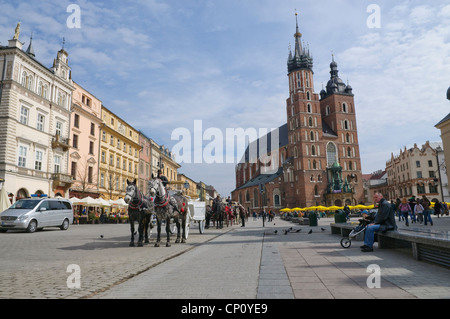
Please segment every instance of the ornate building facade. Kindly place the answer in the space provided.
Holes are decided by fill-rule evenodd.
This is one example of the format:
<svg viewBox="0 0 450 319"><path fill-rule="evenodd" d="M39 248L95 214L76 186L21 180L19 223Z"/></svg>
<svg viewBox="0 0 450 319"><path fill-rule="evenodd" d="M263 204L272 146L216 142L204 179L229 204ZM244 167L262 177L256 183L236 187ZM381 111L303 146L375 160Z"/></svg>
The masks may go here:
<svg viewBox="0 0 450 319"><path fill-rule="evenodd" d="M99 184L99 192L105 200L123 198L125 195L127 185L126 180L138 180L139 156L141 149L139 142L139 132L111 111L102 105L101 116L102 120L100 144Z"/></svg>
<svg viewBox="0 0 450 319"><path fill-rule="evenodd" d="M99 149L100 143L101 110L102 102L92 94L78 84L74 82L75 91L73 92L71 122L70 129L71 145L69 159L70 174L74 182L70 190L70 197L83 198L87 196L95 198L99 197L98 188Z"/></svg>
<svg viewBox="0 0 450 319"><path fill-rule="evenodd" d="M20 40L20 23L16 28L14 38L9 40L7 46L0 46L0 178L5 180L4 186L12 195L12 201L36 194L46 194L52 197L57 196L68 197L68 191L73 182L68 170L69 154L69 133L71 100L74 88L71 76L71 71L68 61L68 54L63 48L58 52L51 68L45 66L37 60L31 38L27 49L23 50Z"/></svg>
<svg viewBox="0 0 450 319"><path fill-rule="evenodd" d="M287 63L288 75L289 96L286 101L287 123L256 142L255 146L250 145L243 159L236 167L236 189L232 192L233 200L237 200L249 209L259 210L264 208L276 211L286 207L291 208L318 205L333 205L356 204L363 200L363 188L354 98L352 87L339 78L338 66L333 57L330 67L330 79L324 89L318 95L315 91L314 84L313 60L309 48L302 47L302 38L297 21L294 52L290 52ZM251 149L257 150L253 156Z"/></svg>

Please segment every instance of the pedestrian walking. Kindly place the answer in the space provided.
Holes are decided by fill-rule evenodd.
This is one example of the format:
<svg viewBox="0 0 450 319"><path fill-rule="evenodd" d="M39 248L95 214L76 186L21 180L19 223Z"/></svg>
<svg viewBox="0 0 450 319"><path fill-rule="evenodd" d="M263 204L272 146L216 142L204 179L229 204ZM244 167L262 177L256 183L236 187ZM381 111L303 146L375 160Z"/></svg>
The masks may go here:
<svg viewBox="0 0 450 319"><path fill-rule="evenodd" d="M400 205L399 206L399 213L404 217L406 226L409 226L408 217L411 212L411 208L406 198L403 198Z"/></svg>
<svg viewBox="0 0 450 319"><path fill-rule="evenodd" d="M410 206L411 210L410 214L412 223L415 223L416 221L416 217L414 213L414 210L416 203L415 195L413 195L408 201L408 202Z"/></svg>
<svg viewBox="0 0 450 319"><path fill-rule="evenodd" d="M424 221L424 225L426 226L428 221L430 222L431 226L433 226L433 222L431 218L432 209L430 207L430 202L427 200L423 200L422 203L422 205L424 209L423 213Z"/></svg>
<svg viewBox="0 0 450 319"><path fill-rule="evenodd" d="M440 204L439 200L436 200L434 207L434 214L437 215L438 219L440 216L440 215L442 207L441 202Z"/></svg>
<svg viewBox="0 0 450 319"><path fill-rule="evenodd" d="M421 225L423 221L423 213L424 209L421 203L419 202L417 202L414 209L414 214L416 215L417 219L417 220Z"/></svg>
<svg viewBox="0 0 450 319"><path fill-rule="evenodd" d="M400 212L399 207L401 203L401 202L400 198L397 198L395 204L395 212L397 215L399 219L399 222L403 220L404 220L404 219L401 213Z"/></svg>

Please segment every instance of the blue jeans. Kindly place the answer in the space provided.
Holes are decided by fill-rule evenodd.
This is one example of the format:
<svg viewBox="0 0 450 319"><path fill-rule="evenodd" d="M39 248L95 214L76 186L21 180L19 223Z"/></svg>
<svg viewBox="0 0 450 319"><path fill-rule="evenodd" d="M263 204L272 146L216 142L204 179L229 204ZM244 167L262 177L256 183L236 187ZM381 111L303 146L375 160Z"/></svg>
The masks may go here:
<svg viewBox="0 0 450 319"><path fill-rule="evenodd" d="M433 225L432 219L431 218L430 211L428 210L424 210L423 213L424 225L427 225L427 221L428 221Z"/></svg>
<svg viewBox="0 0 450 319"><path fill-rule="evenodd" d="M373 247L374 239L374 234L379 230L380 226L379 224L372 224L374 225L369 225L366 230L365 233L364 245L368 246L369 247Z"/></svg>

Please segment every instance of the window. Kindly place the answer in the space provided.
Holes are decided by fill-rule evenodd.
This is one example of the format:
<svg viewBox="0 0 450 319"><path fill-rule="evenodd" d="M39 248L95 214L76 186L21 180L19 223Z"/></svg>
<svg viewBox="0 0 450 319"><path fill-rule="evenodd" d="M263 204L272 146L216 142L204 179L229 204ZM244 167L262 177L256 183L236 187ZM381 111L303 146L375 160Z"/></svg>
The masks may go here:
<svg viewBox="0 0 450 319"><path fill-rule="evenodd" d="M56 134L61 136L62 134L63 126L62 122L57 121L56 124Z"/></svg>
<svg viewBox="0 0 450 319"><path fill-rule="evenodd" d="M280 196L278 195L274 195L274 203L276 207L279 206L280 206Z"/></svg>
<svg viewBox="0 0 450 319"><path fill-rule="evenodd" d="M72 145L74 148L78 148L78 135L74 134L73 135L73 145Z"/></svg>
<svg viewBox="0 0 450 319"><path fill-rule="evenodd" d="M26 167L26 162L27 152L28 148L26 146L20 145L19 144L18 162L18 166L21 167Z"/></svg>
<svg viewBox="0 0 450 319"><path fill-rule="evenodd" d="M27 87L29 90L33 90L33 78L30 74L29 78L28 76Z"/></svg>
<svg viewBox="0 0 450 319"><path fill-rule="evenodd" d="M35 170L39 170L40 171L42 170L43 152L43 151L36 150L35 155Z"/></svg>
<svg viewBox="0 0 450 319"><path fill-rule="evenodd" d="M113 147L114 143L114 138L111 134L110 139L110 145L112 145Z"/></svg>
<svg viewBox="0 0 450 319"><path fill-rule="evenodd" d="M102 131L102 141L106 142L106 132L104 131Z"/></svg>
<svg viewBox="0 0 450 319"><path fill-rule="evenodd" d="M344 113L348 113L347 105L348 104L344 103L343 102L342 109Z"/></svg>
<svg viewBox="0 0 450 319"><path fill-rule="evenodd" d="M100 180L100 186L104 188L105 184L105 177L104 173L101 173Z"/></svg>
<svg viewBox="0 0 450 319"><path fill-rule="evenodd" d="M39 96L42 96L43 90L43 85L41 81L39 81L38 86L38 90L37 92Z"/></svg>
<svg viewBox="0 0 450 319"><path fill-rule="evenodd" d="M23 106L21 107L20 118L20 123L27 125L28 124L29 110L27 107Z"/></svg>
<svg viewBox="0 0 450 319"><path fill-rule="evenodd" d="M421 171L417 171L417 178L422 178L422 172Z"/></svg>
<svg viewBox="0 0 450 319"><path fill-rule="evenodd" d="M106 153L107 152L103 151L101 153L101 161L102 163L106 163Z"/></svg>
<svg viewBox="0 0 450 319"><path fill-rule="evenodd" d="M77 162L72 162L71 165L71 175L74 180L76 180L77 164Z"/></svg>
<svg viewBox="0 0 450 319"><path fill-rule="evenodd" d="M425 185L421 184L417 184L417 194L425 194Z"/></svg>
<svg viewBox="0 0 450 319"><path fill-rule="evenodd" d="M91 123L90 130L90 134L91 136L95 136L95 124L93 123Z"/></svg>
<svg viewBox="0 0 450 319"><path fill-rule="evenodd" d="M79 128L79 116L78 114L74 114L74 127Z"/></svg>
<svg viewBox="0 0 450 319"><path fill-rule="evenodd" d="M22 74L21 85L25 87L26 87L27 83L27 73L24 71Z"/></svg>
<svg viewBox="0 0 450 319"><path fill-rule="evenodd" d="M429 187L429 192L432 193L438 193L437 186L436 184L431 184L430 182Z"/></svg>
<svg viewBox="0 0 450 319"><path fill-rule="evenodd" d="M420 162L421 161L416 161L416 166L417 168L421 167Z"/></svg>
<svg viewBox="0 0 450 319"><path fill-rule="evenodd" d="M93 167L89 166L88 169L88 183L93 183Z"/></svg>
<svg viewBox="0 0 450 319"><path fill-rule="evenodd" d="M337 160L337 152L336 147L334 143L328 143L327 148L327 166L332 166Z"/></svg>
<svg viewBox="0 0 450 319"><path fill-rule="evenodd" d="M433 171L429 171L429 177L431 178L435 178L435 172Z"/></svg>
<svg viewBox="0 0 450 319"><path fill-rule="evenodd" d="M46 83L43 87L42 96L43 98L47 99L48 97L48 86Z"/></svg>
<svg viewBox="0 0 450 319"><path fill-rule="evenodd" d="M89 146L89 154L94 154L94 142L90 141Z"/></svg>
<svg viewBox="0 0 450 319"><path fill-rule="evenodd" d="M433 167L433 163L432 160L429 160L428 162L428 166L431 167Z"/></svg>
<svg viewBox="0 0 450 319"><path fill-rule="evenodd" d="M114 165L114 156L112 155L110 155L110 163L109 163L111 166Z"/></svg>
<svg viewBox="0 0 450 319"><path fill-rule="evenodd" d="M54 173L60 173L61 169L60 171L61 161L61 156L57 155L55 155L54 158Z"/></svg>
<svg viewBox="0 0 450 319"><path fill-rule="evenodd" d="M41 114L38 114L37 121L37 129L40 131L44 131L45 116Z"/></svg>

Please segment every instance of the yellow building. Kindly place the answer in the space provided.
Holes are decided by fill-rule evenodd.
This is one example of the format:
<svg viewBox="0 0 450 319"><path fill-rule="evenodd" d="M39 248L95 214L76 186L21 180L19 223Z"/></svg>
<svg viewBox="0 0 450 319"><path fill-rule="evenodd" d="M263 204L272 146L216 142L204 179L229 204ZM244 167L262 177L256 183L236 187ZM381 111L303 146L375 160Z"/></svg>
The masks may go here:
<svg viewBox="0 0 450 319"><path fill-rule="evenodd" d="M198 198L197 187L197 183L193 180L185 175L186 174L179 173L177 177L178 179L178 183L175 188L179 190L182 190L185 195L189 196L193 199L197 199ZM185 189L185 185L186 181L189 186L189 188Z"/></svg>
<svg viewBox="0 0 450 319"><path fill-rule="evenodd" d="M111 111L102 105L101 117L102 121L100 143L99 184L99 192L104 199L116 199L124 197L127 185L127 178L130 182L135 179L138 180L139 154L141 147L139 143L139 132Z"/></svg>

